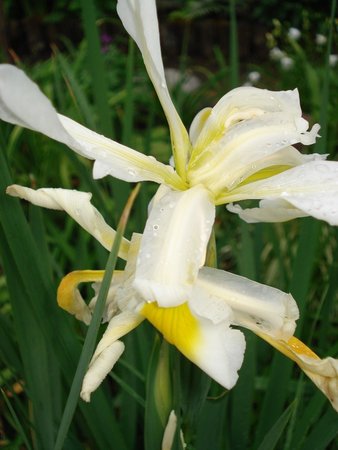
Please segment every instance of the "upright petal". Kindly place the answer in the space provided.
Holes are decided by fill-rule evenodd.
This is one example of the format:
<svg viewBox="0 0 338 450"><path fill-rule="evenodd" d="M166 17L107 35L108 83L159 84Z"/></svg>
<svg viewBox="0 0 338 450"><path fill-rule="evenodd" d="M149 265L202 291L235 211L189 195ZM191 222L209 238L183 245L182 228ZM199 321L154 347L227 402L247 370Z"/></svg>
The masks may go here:
<svg viewBox="0 0 338 450"><path fill-rule="evenodd" d="M228 194L228 201L238 201L246 199L281 199L285 201L281 205L281 215L287 202L305 214L327 222L332 225L338 225L338 162L328 161L310 161L308 163L298 166L266 179L243 185L237 188L232 192Z"/></svg>
<svg viewBox="0 0 338 450"><path fill-rule="evenodd" d="M155 303L145 303L140 310L140 313L148 319L163 335L166 340L177 347L179 351L211 377L227 389L231 389L239 378L237 373L242 364L244 355L245 345L245 340L243 334L238 330L234 330L229 327L229 320L224 320L216 324L210 320L197 314L192 313L187 303L181 305L176 307L162 308Z"/></svg>
<svg viewBox="0 0 338 450"><path fill-rule="evenodd" d="M191 184L201 183L208 187L215 195L221 195L223 191L231 190L241 183L249 176L269 166L284 166L283 171L295 158L296 149L290 150L290 146L299 142L310 143L315 141L319 126L314 126L312 132L307 132L308 123L302 119L298 95L296 91L278 92L274 93L255 88L238 88L225 96L213 109L205 121L193 150L188 169L188 179ZM249 96L245 105L242 89ZM286 103L287 98L290 104ZM274 98L273 102L270 97Z"/></svg>
<svg viewBox="0 0 338 450"><path fill-rule="evenodd" d="M99 212L90 202L92 194L78 191L58 188L43 188L35 190L17 185L12 185L7 188L7 194L24 199L38 206L56 210L64 210L89 233L99 241L106 249L110 251L116 234L115 230L110 227L105 221ZM119 256L126 259L129 248L129 241L123 238L119 251Z"/></svg>
<svg viewBox="0 0 338 450"><path fill-rule="evenodd" d="M334 409L338 412L338 360L330 357L322 359L317 356L313 351L295 337L293 337L286 341L282 340L276 340L262 333L256 333L262 338L286 356L295 361L298 365L330 401Z"/></svg>
<svg viewBox="0 0 338 450"><path fill-rule="evenodd" d="M175 191L169 191L154 203L143 234L137 265L134 286L140 293L146 301L157 301L160 306L176 306L186 301L189 295L198 273L199 268L204 264L207 246L214 221L215 213L215 208L210 199L209 193L201 186L197 186L186 191L181 192Z"/></svg>
<svg viewBox="0 0 338 450"><path fill-rule="evenodd" d="M176 170L183 179L185 178L186 166L190 149L190 141L186 130L173 104L169 94L165 77L161 52L158 23L155 0L148 0L144 2L136 0L119 0L117 6L117 11L124 26L127 31L137 44L142 54L145 65L163 108L169 124L173 148Z"/></svg>
<svg viewBox="0 0 338 450"><path fill-rule="evenodd" d="M22 71L11 65L3 64L0 68L0 118L5 121L25 127L42 133L51 138L63 143L76 152L85 157L95 161L94 174L97 179L108 174L126 181L134 182L147 180L159 183L167 183L175 188L180 189L184 184L170 166L165 165L152 158L93 132L68 118L58 114L48 99L32 81Z"/></svg>
<svg viewBox="0 0 338 450"><path fill-rule="evenodd" d="M196 314L217 324L227 320L233 324L242 326L256 332L261 331L276 338L288 338L293 335L299 314L297 305L292 296L272 287L264 285L234 274L213 268L203 267L199 272L189 303L191 310Z"/></svg>

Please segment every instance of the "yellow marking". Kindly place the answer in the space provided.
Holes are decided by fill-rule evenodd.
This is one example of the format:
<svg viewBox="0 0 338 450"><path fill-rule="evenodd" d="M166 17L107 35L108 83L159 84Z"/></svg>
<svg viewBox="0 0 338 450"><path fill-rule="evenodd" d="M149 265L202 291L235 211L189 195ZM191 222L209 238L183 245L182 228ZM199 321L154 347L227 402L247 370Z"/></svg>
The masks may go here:
<svg viewBox="0 0 338 450"><path fill-rule="evenodd" d="M279 174L285 171L290 169L292 166L286 165L275 165L277 166L272 166L262 169L251 175L247 178L240 184L235 188L237 188L244 185L264 179L266 179Z"/></svg>
<svg viewBox="0 0 338 450"><path fill-rule="evenodd" d="M102 281L104 273L104 270L84 270L82 271L74 271L66 275L62 280L58 288L57 293L57 301L59 306L65 310L73 314L77 311L78 307L78 301L76 295L76 290L79 284L85 282L93 282Z"/></svg>
<svg viewBox="0 0 338 450"><path fill-rule="evenodd" d="M166 340L177 347L188 358L195 354L200 338L200 327L198 321L191 313L187 303L175 307L165 308L159 307L156 302L151 303L146 303L142 308L140 312L151 324L161 332Z"/></svg>

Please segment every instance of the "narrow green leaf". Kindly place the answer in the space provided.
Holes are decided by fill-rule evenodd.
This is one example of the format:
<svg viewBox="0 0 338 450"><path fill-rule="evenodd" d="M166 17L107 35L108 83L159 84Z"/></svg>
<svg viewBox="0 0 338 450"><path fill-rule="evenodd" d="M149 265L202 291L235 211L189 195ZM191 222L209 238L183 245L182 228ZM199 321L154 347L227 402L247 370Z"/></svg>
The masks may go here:
<svg viewBox="0 0 338 450"><path fill-rule="evenodd" d="M295 406L295 402L292 402L289 406L280 417L269 431L265 436L262 442L258 448L258 450L273 450L276 446L291 416L293 409Z"/></svg>

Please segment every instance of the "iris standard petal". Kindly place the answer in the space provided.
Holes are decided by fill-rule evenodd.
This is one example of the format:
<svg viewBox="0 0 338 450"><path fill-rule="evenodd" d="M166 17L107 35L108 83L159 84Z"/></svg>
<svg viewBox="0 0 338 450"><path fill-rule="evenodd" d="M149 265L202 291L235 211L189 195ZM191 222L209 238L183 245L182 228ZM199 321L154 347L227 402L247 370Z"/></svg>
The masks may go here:
<svg viewBox="0 0 338 450"><path fill-rule="evenodd" d="M245 340L243 334L238 330L234 330L229 327L229 322L225 320L217 324L205 318L192 313L189 308L188 302L176 307L162 308L155 303L145 303L140 310L140 313L150 321L163 335L166 340L177 347L179 351L211 377L227 389L232 389L238 378L237 372L241 366L243 361L245 346Z"/></svg>
<svg viewBox="0 0 338 450"><path fill-rule="evenodd" d="M150 78L153 84L166 116L170 129L175 166L178 173L184 180L185 176L187 159L190 151L190 141L186 130L174 106L169 94L165 77L161 52L158 23L155 0L148 0L145 2L140 2L133 0L119 0L117 6L117 12L126 30L134 40L138 46L142 54L144 62Z"/></svg>
<svg viewBox="0 0 338 450"><path fill-rule="evenodd" d="M151 210L143 235L137 263L134 285L135 289L141 294L146 301L157 301L160 306L176 306L186 301L197 276L199 268L204 264L207 246L214 221L215 213L215 208L210 199L208 191L201 186L197 186L182 192L172 190L168 192L155 202Z"/></svg>
<svg viewBox="0 0 338 450"><path fill-rule="evenodd" d="M298 90L280 91L272 91L251 87L240 87L232 90L222 97L214 107L200 132L193 149L193 158L197 157L201 152L205 151L212 141L221 137L224 132L240 122L260 117L264 114L270 114L281 113L286 117L293 118L295 122L295 127L301 135L299 141L308 144L314 142L318 131L318 125L311 132L307 132L308 124L302 117Z"/></svg>
<svg viewBox="0 0 338 450"><path fill-rule="evenodd" d="M58 188L43 188L35 190L17 185L11 185L6 190L7 194L24 199L38 206L51 209L65 211L81 226L101 243L106 249L110 251L116 234L115 230L110 227L96 208L90 202L92 194L78 191ZM119 251L119 256L126 259L129 248L129 241L123 238Z"/></svg>
<svg viewBox="0 0 338 450"><path fill-rule="evenodd" d="M286 341L282 340L276 340L262 333L256 333L262 338L286 356L296 362L298 365L330 401L334 409L338 412L338 360L331 357L329 357L322 359L318 356L302 342L296 338L293 337Z"/></svg>
<svg viewBox="0 0 338 450"><path fill-rule="evenodd" d="M246 178L266 167L277 165L287 166L290 155L285 155L285 162L281 157L281 151L296 143L300 142L302 136L296 125L294 116L284 112L277 112L269 113L265 112L255 117L246 119L234 124L220 136L215 138L208 146L195 157L195 151L189 164L188 173L188 179L191 184L201 183L207 186L214 194L219 195L228 190L232 190ZM274 161L274 155L277 151L277 156Z"/></svg>
<svg viewBox="0 0 338 450"><path fill-rule="evenodd" d="M203 267L199 272L189 303L192 312L211 321L216 324L226 320L236 325L242 326L256 332L261 331L276 338L288 338L293 335L299 314L297 305L292 296L272 287L264 285L234 274L213 268Z"/></svg>
<svg viewBox="0 0 338 450"><path fill-rule="evenodd" d="M87 372L83 381L81 393L81 398L89 402L91 393L98 387L106 376L111 370L118 359L121 355L124 349L124 344L118 340L136 327L142 322L143 317L137 313L130 311L123 311L111 319L105 332L100 340L92 358Z"/></svg>
<svg viewBox="0 0 338 450"><path fill-rule="evenodd" d="M166 183L178 189L185 185L169 165L165 165L152 158L102 136L82 126L71 119L58 114L49 100L40 90L37 85L28 78L23 71L11 65L3 64L0 68L0 118L5 121L25 127L42 133L66 145L73 150L88 159L95 160L94 175L98 178L109 174L126 181L134 182L147 180L162 183Z"/></svg>
<svg viewBox="0 0 338 450"><path fill-rule="evenodd" d="M313 161L290 169L272 177L252 183L240 186L232 191L228 196L228 201L232 202L247 199L283 199L306 214L325 221L332 225L338 225L338 162L328 161Z"/></svg>

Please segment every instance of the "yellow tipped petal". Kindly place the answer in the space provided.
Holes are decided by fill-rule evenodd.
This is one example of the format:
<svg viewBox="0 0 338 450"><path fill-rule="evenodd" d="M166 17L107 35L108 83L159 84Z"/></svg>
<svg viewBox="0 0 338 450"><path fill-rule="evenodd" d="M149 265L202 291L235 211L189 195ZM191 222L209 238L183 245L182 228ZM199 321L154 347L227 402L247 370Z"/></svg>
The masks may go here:
<svg viewBox="0 0 338 450"><path fill-rule="evenodd" d="M80 283L87 282L93 282L102 281L104 271L100 270L96 271L88 270L82 271L75 271L68 274L62 279L57 291L57 301L59 306L71 314L75 315L77 319L81 320L87 324L90 322L91 312L88 306L84 301L78 289L77 288Z"/></svg>
<svg viewBox="0 0 338 450"><path fill-rule="evenodd" d="M262 338L286 356L295 362L323 393L330 401L334 409L338 412L338 360L330 357L322 359L303 343L295 337L291 337L288 341L276 340L269 336L262 333L256 333Z"/></svg>

